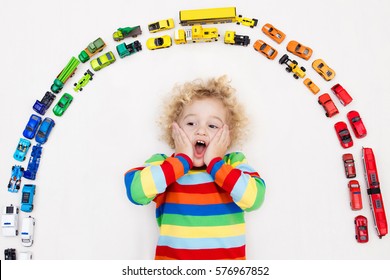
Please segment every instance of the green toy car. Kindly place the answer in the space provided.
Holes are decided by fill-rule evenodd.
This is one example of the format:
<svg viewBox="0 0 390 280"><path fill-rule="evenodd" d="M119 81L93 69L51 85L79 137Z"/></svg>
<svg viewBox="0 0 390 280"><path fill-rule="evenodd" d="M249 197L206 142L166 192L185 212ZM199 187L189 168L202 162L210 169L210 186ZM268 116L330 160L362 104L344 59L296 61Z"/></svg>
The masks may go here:
<svg viewBox="0 0 390 280"><path fill-rule="evenodd" d="M93 69L93 70L98 71L108 66L116 61L116 59L112 51L110 51L95 59L90 62L90 64Z"/></svg>
<svg viewBox="0 0 390 280"><path fill-rule="evenodd" d="M67 109L69 107L73 100L73 96L67 93L64 93L60 100L58 102L53 109L53 113L57 116L62 116Z"/></svg>
<svg viewBox="0 0 390 280"><path fill-rule="evenodd" d="M90 82L88 81L92 81L93 79L94 74L88 69L84 74L84 76L78 81L79 82L74 84L74 91L76 92L80 90L81 91L82 91L84 86L85 86Z"/></svg>

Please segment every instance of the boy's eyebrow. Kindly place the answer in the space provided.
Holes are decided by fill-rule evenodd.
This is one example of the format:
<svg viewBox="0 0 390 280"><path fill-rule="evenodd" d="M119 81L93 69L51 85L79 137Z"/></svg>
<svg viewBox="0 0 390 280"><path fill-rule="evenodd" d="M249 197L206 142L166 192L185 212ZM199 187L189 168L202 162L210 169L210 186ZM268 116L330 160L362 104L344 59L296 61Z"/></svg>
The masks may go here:
<svg viewBox="0 0 390 280"><path fill-rule="evenodd" d="M189 115L185 115L183 118L183 120L189 117L195 117L198 115L194 114L187 114ZM220 117L212 115L212 116L209 117L214 118L218 120L223 123L224 123Z"/></svg>

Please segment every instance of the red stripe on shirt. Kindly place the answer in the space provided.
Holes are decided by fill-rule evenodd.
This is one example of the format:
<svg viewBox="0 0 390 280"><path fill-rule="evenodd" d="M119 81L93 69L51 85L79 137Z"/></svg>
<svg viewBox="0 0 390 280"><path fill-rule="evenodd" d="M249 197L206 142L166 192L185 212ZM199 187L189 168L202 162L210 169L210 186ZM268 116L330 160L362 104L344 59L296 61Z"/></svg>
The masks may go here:
<svg viewBox="0 0 390 280"><path fill-rule="evenodd" d="M204 249L179 249L173 248L166 246L157 246L155 259L170 259L193 260L211 260L232 259L230 260L237 259L245 259L245 245L238 247L232 248Z"/></svg>

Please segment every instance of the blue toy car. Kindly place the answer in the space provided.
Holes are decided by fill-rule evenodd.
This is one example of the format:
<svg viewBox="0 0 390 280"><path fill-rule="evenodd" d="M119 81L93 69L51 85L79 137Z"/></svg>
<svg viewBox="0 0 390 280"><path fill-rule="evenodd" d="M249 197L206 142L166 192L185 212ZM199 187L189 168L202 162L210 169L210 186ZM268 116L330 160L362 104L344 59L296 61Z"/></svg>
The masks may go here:
<svg viewBox="0 0 390 280"><path fill-rule="evenodd" d="M21 179L22 175L23 177L24 168L18 165L16 165L12 167L12 171L10 180L8 184L8 191L13 192L18 192L18 190L20 189Z"/></svg>
<svg viewBox="0 0 390 280"><path fill-rule="evenodd" d="M38 145L33 146L30 159L28 165L27 170L24 171L23 177L24 177L31 180L35 180L38 169L40 162L40 161L42 150L41 144L36 144Z"/></svg>
<svg viewBox="0 0 390 280"><path fill-rule="evenodd" d="M35 135L42 120L40 119L42 118L34 114L32 114L28 122L24 131L23 132L23 136L29 139L33 139Z"/></svg>
<svg viewBox="0 0 390 280"><path fill-rule="evenodd" d="M13 156L15 160L22 161L24 161L26 157L26 155L31 145L31 143L29 140L22 138L20 138L19 142Z"/></svg>
<svg viewBox="0 0 390 280"><path fill-rule="evenodd" d="M26 184L23 186L22 193L21 203L21 207L20 209L25 212L31 212L33 209L33 201L35 193L36 186L32 184Z"/></svg>
<svg viewBox="0 0 390 280"><path fill-rule="evenodd" d="M46 117L43 121L36 135L35 139L38 143L43 144L47 141L52 129L55 125L55 121L50 118Z"/></svg>
<svg viewBox="0 0 390 280"><path fill-rule="evenodd" d="M44 115L51 105L56 97L54 94L48 91L45 94L41 101L37 100L33 106L34 111L35 111L41 115Z"/></svg>

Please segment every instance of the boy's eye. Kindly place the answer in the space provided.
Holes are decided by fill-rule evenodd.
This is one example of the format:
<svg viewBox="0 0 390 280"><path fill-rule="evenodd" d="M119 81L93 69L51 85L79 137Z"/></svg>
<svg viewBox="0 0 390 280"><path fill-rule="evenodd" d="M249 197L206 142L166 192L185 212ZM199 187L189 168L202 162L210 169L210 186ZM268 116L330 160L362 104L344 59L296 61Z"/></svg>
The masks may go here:
<svg viewBox="0 0 390 280"><path fill-rule="evenodd" d="M192 126L194 125L194 122L188 122L187 125Z"/></svg>
<svg viewBox="0 0 390 280"><path fill-rule="evenodd" d="M210 128L214 129L218 129L218 126L216 125L209 125Z"/></svg>

